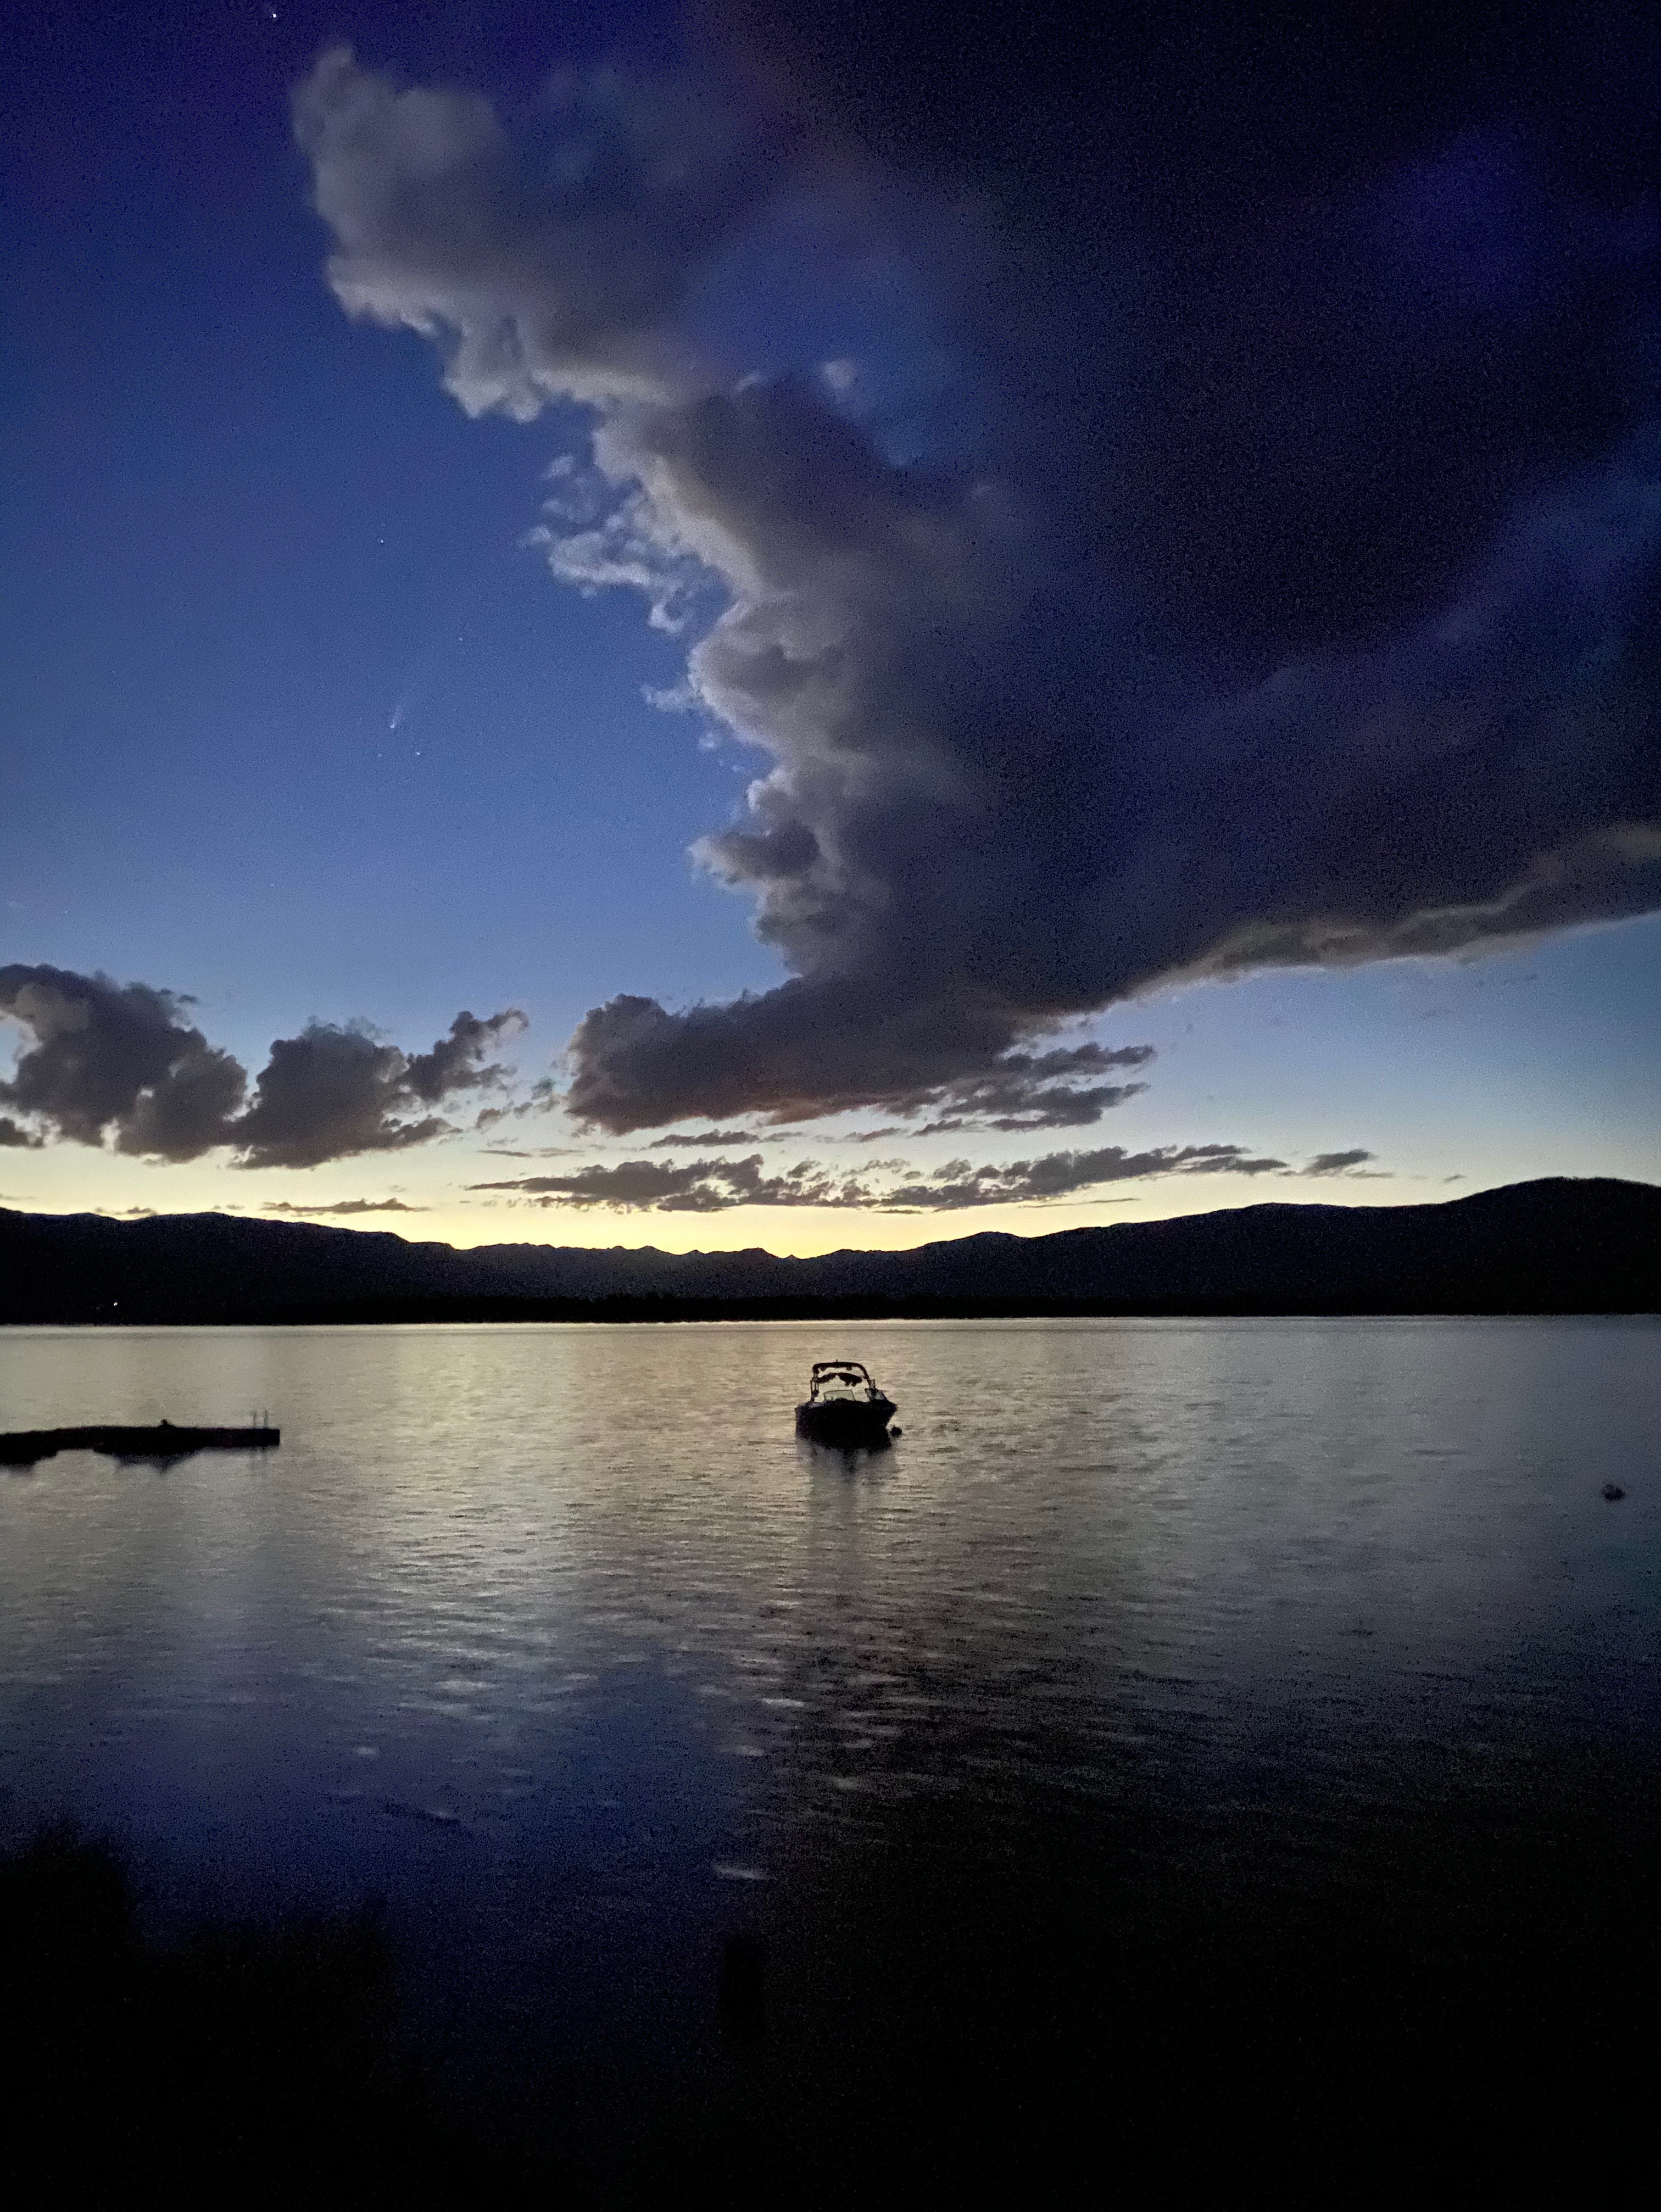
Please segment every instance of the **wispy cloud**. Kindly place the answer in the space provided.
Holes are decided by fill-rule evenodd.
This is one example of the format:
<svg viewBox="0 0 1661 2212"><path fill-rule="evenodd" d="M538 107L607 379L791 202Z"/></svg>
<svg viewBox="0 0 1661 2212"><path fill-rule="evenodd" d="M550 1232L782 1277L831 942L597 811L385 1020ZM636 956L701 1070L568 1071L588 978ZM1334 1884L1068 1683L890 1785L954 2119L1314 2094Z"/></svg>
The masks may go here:
<svg viewBox="0 0 1661 2212"><path fill-rule="evenodd" d="M651 1140L651 1148L656 1150L678 1149L691 1146L734 1146L787 1141L786 1133L765 1130L717 1129L706 1132L678 1134L672 1133Z"/></svg>
<svg viewBox="0 0 1661 2212"><path fill-rule="evenodd" d="M394 1196L378 1200L358 1199L312 1203L286 1200L264 1200L262 1209L265 1212L302 1216L358 1216L372 1214L424 1212L431 1209L422 1206L411 1205Z"/></svg>

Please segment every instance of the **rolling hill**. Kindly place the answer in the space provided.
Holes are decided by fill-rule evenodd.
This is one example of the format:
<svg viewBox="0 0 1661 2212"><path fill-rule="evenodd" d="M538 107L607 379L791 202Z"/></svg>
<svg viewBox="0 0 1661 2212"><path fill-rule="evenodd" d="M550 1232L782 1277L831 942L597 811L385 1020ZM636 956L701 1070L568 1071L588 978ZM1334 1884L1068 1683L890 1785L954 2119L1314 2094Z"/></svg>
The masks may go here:
<svg viewBox="0 0 1661 2212"><path fill-rule="evenodd" d="M1661 1187L1608 1179L1544 1179L1425 1206L1272 1205L1030 1237L983 1233L898 1252L846 1250L807 1259L781 1258L758 1249L711 1254L505 1244L465 1250L376 1231L198 1213L120 1221L96 1215L52 1216L0 1210L0 1323L323 1322L455 1318L697 1318L721 1315L1147 1313L1603 1312L1661 1310Z"/></svg>

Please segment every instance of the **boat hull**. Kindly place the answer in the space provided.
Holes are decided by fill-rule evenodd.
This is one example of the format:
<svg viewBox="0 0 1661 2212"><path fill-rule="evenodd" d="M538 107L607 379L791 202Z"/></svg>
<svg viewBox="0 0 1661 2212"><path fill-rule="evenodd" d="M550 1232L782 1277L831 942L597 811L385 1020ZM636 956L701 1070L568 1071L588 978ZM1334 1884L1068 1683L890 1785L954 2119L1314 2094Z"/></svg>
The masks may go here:
<svg viewBox="0 0 1661 2212"><path fill-rule="evenodd" d="M796 1432L819 1443L848 1448L887 1441L888 1425L897 1408L886 1397L872 1400L835 1399L810 1401L799 1405L796 1411Z"/></svg>

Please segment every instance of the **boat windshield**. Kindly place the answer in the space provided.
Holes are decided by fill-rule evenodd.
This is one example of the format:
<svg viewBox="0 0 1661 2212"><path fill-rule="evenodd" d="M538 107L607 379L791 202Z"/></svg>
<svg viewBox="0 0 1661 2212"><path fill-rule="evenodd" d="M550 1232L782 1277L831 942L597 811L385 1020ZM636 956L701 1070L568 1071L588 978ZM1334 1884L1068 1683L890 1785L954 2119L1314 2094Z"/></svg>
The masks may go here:
<svg viewBox="0 0 1661 2212"><path fill-rule="evenodd" d="M875 1385L867 1370L858 1363L818 1363L812 1369L809 1395L815 1399L872 1397L876 1395Z"/></svg>

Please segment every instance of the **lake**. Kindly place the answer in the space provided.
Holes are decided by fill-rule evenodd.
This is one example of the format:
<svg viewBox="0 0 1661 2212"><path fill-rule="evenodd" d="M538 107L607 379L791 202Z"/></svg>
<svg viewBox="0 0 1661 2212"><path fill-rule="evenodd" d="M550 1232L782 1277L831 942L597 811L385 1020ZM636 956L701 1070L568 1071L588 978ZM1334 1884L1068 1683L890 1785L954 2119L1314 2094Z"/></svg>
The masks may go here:
<svg viewBox="0 0 1661 2212"><path fill-rule="evenodd" d="M916 2051L970 2048L953 2080L1086 2055L1092 2068L1195 2041L1329 2011L1359 1970L1265 1997L1263 1960L1325 1954L1364 1926L1391 1961L1425 1929L1469 1942L1474 1899L1505 1903L1477 1967L1489 1990L1518 1940L1579 1904L1579 1958L1649 1957L1654 1778L1661 1768L1661 1322L1620 1319L836 1323L0 1332L0 1426L239 1420L269 1407L281 1449L132 1468L75 1453L0 1478L0 1824L9 1845L64 1817L115 1846L158 1943L201 1924L379 1907L398 1966L401 2033L466 2109L603 2164L625 2127L760 2127L788 2106L791 2142L846 2142L846 2115L938 2109ZM848 1459L796 1440L791 1418L813 1358L864 1358L900 1406L894 1447ZM1597 2001L1555 1951L1538 1967L1558 2010ZM1394 1985L1385 2012L1411 2044L1414 2002Z"/></svg>

